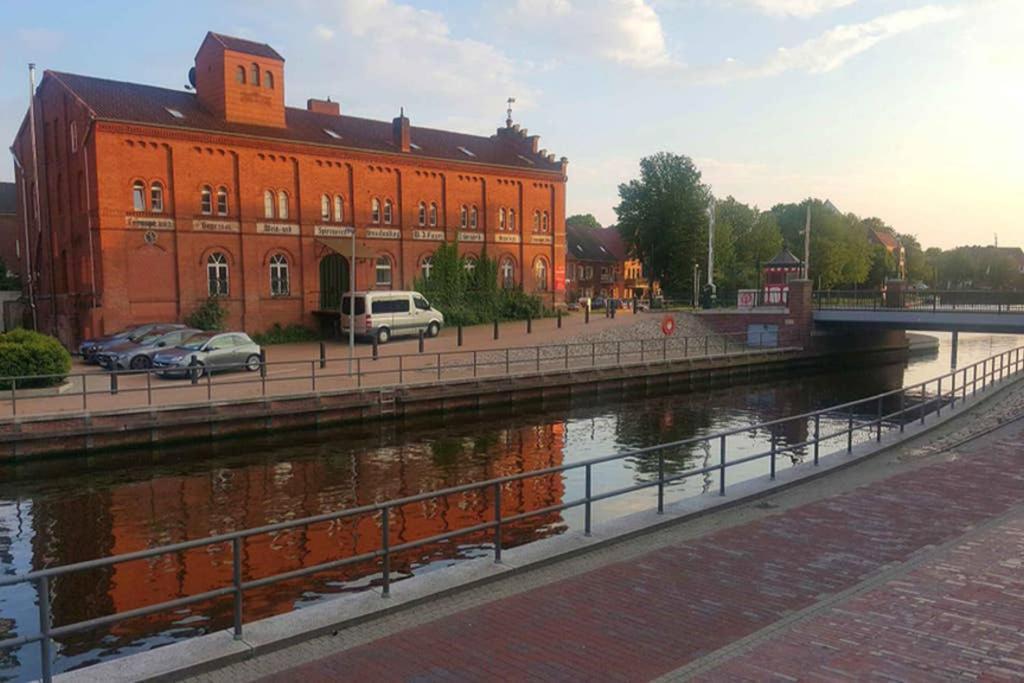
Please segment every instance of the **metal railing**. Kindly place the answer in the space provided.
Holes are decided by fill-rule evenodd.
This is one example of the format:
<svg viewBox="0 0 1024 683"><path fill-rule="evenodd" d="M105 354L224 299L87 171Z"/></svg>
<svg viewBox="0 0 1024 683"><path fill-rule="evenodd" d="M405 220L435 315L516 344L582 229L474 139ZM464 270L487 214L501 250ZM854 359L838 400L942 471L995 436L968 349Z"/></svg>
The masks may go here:
<svg viewBox="0 0 1024 683"><path fill-rule="evenodd" d="M1014 291L926 290L891 290L887 291L869 290L827 290L814 292L814 307L819 310L893 310L937 312L1024 313L1024 292Z"/></svg>
<svg viewBox="0 0 1024 683"><path fill-rule="evenodd" d="M531 517L584 507L584 535L591 535L594 503L646 489L657 488L657 514L664 513L666 486L696 476L718 474L718 495L725 496L728 469L755 461L768 460L770 479L775 479L779 455L811 452L814 466L819 465L821 443L845 437L845 452L852 452L855 433L865 431L877 442L882 442L884 426L904 432L907 423L919 421L923 426L929 415L941 416L943 408L956 409L957 404L1003 380L1019 374L1024 366L1024 347L1017 347L925 382L814 411L693 438L418 494L398 499L188 541L115 556L33 571L19 576L0 576L0 588L23 583L35 584L38 597L39 631L0 641L0 650L40 643L43 681L52 680L52 639L122 621L228 597L233 601L232 619L234 638L242 638L244 622L244 598L246 591L362 562L380 561L380 593L387 598L391 588L391 558L393 554L479 532L491 531L494 560L501 561L503 526ZM171 600L64 625L51 624L50 595L52 581L66 575L203 548L221 552L230 546L232 573L230 585ZM380 546L371 551L265 577L245 578L242 571L243 542L251 537L355 517L378 517L381 534ZM392 511L406 505L466 492L482 492L492 506L493 520L412 541L393 543L389 527ZM584 497L508 516L502 516L502 490L512 483L584 469ZM657 462L656 479L593 494L593 470L598 464L637 458ZM688 446L703 446L710 454L717 445L719 463L666 475L666 452ZM729 460L727 439L761 430L771 434L769 450ZM794 422L803 424L812 436L801 442L780 444L777 433ZM844 428L827 434L821 432L822 418L839 417ZM908 406L908 399L916 397L917 402ZM927 390L934 385L934 395Z"/></svg>
<svg viewBox="0 0 1024 683"><path fill-rule="evenodd" d="M692 336L666 336L654 339L586 342L476 350L410 353L404 354L327 358L326 346L321 343L319 357L307 360L268 361L265 357L248 373L219 376L215 381L212 373L185 367L169 369L186 381L164 382L161 373L167 368L0 378L0 399L8 416L60 414L69 416L100 409L121 409L198 404L224 400L401 386L559 370L574 370L742 353L765 353L774 338L751 344L745 333ZM23 385L61 377L71 382L72 390L58 395L42 395ZM243 370L245 364L226 369ZM30 410L42 404L42 411Z"/></svg>

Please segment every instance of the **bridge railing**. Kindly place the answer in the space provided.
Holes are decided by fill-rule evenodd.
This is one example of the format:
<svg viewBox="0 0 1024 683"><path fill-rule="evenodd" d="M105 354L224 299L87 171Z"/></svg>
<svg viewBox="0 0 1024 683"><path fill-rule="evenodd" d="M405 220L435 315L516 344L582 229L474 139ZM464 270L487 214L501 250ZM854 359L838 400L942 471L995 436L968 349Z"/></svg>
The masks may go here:
<svg viewBox="0 0 1024 683"><path fill-rule="evenodd" d="M867 290L824 290L814 292L814 306L819 310L891 310L941 312L1017 313L1024 312L1024 291L925 290L894 290L889 291Z"/></svg>
<svg viewBox="0 0 1024 683"><path fill-rule="evenodd" d="M817 467L822 443L839 440L841 447L835 452L851 452L858 432L879 443L886 432L903 432L908 424L938 417L1003 380L1020 375L1024 369L1024 347L1017 347L924 382L822 409L712 434L457 486L372 504L56 567L45 568L20 575L0 577L0 588L23 583L34 583L38 597L38 629L0 642L0 650L39 643L44 682L52 680L52 640L126 620L183 608L209 601L230 600L234 637L243 637L245 594L254 589L367 561L380 562L380 578L372 581L386 598L391 592L391 557L397 553L483 532L491 532L494 561L501 561L503 545L502 534L504 526L532 517L583 507L584 534L591 535L593 506L600 501L648 489L656 489L656 512L663 514L667 486L697 476L718 475L718 495L725 496L729 469L752 462L765 462L770 479L775 480L778 458L808 456ZM67 624L52 624L51 591L62 578L82 572L113 567L123 563L179 554L194 548L205 548L212 554L228 553L232 567L230 581L210 590ZM381 530L380 545L372 550L265 577L248 577L243 573L244 543L252 538L344 519L372 517ZM396 510L406 505L469 492L490 509L491 520L403 543L389 529ZM502 493L517 482L580 470L584 473L584 494L574 500L511 515L503 515ZM627 459L645 463L651 473L638 483L595 494L594 471L598 465ZM718 463L673 473L666 470L667 456L687 447L698 447L710 454L718 451ZM729 443L748 442L750 432L764 431L770 435L770 450L729 459ZM797 443L780 443L779 433L795 424L806 429L808 437Z"/></svg>

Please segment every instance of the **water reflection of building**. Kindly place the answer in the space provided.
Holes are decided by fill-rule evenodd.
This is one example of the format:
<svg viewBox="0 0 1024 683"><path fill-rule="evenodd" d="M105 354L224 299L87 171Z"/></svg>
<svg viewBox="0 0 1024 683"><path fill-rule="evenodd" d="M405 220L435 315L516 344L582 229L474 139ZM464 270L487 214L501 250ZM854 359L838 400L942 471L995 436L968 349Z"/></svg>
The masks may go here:
<svg viewBox="0 0 1024 683"><path fill-rule="evenodd" d="M209 471L197 476L170 476L113 487L109 493L109 529L87 537L107 536L111 542L103 554L116 554L378 502L559 464L563 462L564 426L555 424L492 431L473 438L439 439L428 444L379 448L370 453L312 457ZM93 609L66 610L57 617L57 624L123 611L230 585L232 570L231 547L224 545L122 564L107 572L101 587L102 602L92 599ZM382 542L380 515L368 515L248 539L243 546L243 572L246 579L260 578L376 550ZM393 546L494 520L493 491L471 490L460 494L430 499L392 510L390 518L390 542ZM293 581L254 590L245 595L246 621L281 613L314 594L353 590L379 577L379 562L349 566ZM502 517L561 504L564 493L562 476L548 475L503 485L501 496ZM471 555L491 541L492 531L457 537L454 541L394 553L390 562L395 580L425 564ZM545 513L504 527L503 542L506 548L558 532L564 527L559 513ZM114 624L109 632L122 644L171 627L189 615L179 612ZM230 623L231 601L196 607L196 614L214 614L212 622L195 622L196 627L222 628ZM80 600L91 591L78 584L64 602ZM77 642L71 650L89 649L86 642ZM102 634L92 634L91 648L97 645ZM70 528L66 519L53 530Z"/></svg>

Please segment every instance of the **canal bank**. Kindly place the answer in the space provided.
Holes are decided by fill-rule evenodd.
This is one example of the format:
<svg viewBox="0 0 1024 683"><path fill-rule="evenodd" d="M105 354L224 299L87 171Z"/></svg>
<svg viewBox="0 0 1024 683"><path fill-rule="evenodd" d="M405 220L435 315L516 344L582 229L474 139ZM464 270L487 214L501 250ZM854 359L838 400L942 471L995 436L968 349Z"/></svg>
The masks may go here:
<svg viewBox="0 0 1024 683"><path fill-rule="evenodd" d="M812 352L793 347L731 350L719 354L574 368L566 355L565 367L487 377L330 392L311 392L282 396L203 402L190 405L97 411L74 415L29 416L0 423L0 461L18 461L40 457L89 453L147 445L225 438L261 432L314 428L372 420L388 420L559 398L675 386L691 390L719 386L756 377L778 376L814 368L859 366L890 363L901 358L907 348L903 335L888 335L878 344L861 344L852 349L840 339L818 344Z"/></svg>

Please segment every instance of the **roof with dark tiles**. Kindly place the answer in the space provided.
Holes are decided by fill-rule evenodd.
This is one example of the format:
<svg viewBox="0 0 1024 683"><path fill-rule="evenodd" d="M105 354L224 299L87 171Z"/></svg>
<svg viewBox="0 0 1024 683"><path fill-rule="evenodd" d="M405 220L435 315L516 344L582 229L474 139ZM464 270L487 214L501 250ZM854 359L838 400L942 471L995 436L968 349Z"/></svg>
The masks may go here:
<svg viewBox="0 0 1024 683"><path fill-rule="evenodd" d="M207 37L216 41L221 44L224 48L232 51L250 55L284 61L284 58L275 50L267 44L225 35L212 32L208 32Z"/></svg>
<svg viewBox="0 0 1024 683"><path fill-rule="evenodd" d="M618 262L624 260L624 246L615 228L594 228L566 225L567 254L571 257L581 261Z"/></svg>
<svg viewBox="0 0 1024 683"><path fill-rule="evenodd" d="M802 261L787 249L783 249L764 265L767 267L792 267L801 265Z"/></svg>
<svg viewBox="0 0 1024 683"><path fill-rule="evenodd" d="M203 108L194 93L165 88L47 70L46 75L60 81L89 107L98 119L233 135L237 135L338 148L408 155L412 157L437 158L453 161L494 165L546 172L562 172L561 162L539 154L531 154L512 140L504 140L502 135L487 137L415 126L411 126L411 142L416 146L408 153L400 153L393 143L392 122L343 115L338 116L289 107L285 111L286 127L280 128L225 121ZM325 129L333 131L339 138L326 133ZM180 119L168 110L180 112ZM471 152L472 156L461 151L460 147ZM509 130L510 137L518 134Z"/></svg>

